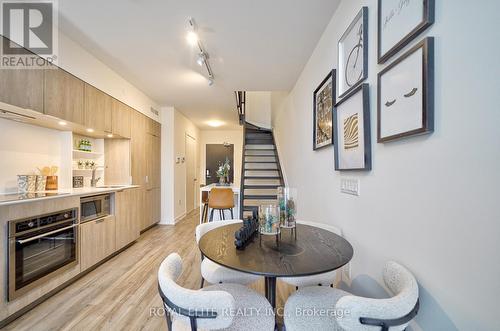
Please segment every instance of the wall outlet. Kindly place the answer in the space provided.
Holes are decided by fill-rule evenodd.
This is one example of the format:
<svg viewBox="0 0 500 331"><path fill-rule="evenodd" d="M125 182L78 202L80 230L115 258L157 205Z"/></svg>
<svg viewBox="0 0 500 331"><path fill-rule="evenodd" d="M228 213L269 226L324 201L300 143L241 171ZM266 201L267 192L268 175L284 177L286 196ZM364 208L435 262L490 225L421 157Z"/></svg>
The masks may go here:
<svg viewBox="0 0 500 331"><path fill-rule="evenodd" d="M341 192L347 194L358 196L360 195L360 181L359 179L349 178L341 178Z"/></svg>

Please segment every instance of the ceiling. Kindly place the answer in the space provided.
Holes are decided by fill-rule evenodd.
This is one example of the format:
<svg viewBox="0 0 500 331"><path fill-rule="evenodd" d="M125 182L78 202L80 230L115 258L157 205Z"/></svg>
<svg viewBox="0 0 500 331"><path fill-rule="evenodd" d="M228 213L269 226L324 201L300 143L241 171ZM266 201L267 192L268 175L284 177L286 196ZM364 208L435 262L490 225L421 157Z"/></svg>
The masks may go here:
<svg viewBox="0 0 500 331"><path fill-rule="evenodd" d="M276 91L290 90L293 86L338 5L341 0L105 0L59 0L61 30L161 105L176 107L202 129L208 128L206 122L215 119L226 122L225 128L233 128L238 125L233 90ZM193 17L198 25L198 34L210 57L210 62L215 75L215 85L208 86L205 69L196 64L197 49L186 42L189 17Z"/></svg>

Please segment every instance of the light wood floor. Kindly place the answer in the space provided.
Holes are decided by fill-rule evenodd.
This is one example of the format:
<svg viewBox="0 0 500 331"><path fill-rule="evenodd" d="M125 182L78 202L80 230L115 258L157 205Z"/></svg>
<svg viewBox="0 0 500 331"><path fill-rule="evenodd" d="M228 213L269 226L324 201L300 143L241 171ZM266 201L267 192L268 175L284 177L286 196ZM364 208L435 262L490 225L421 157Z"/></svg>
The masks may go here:
<svg viewBox="0 0 500 331"><path fill-rule="evenodd" d="M173 251L179 253L183 259L183 272L179 280L180 285L193 289L199 289L201 277L199 268L200 254L196 244L194 234L199 218L198 210L195 210L175 226L157 226L144 233L135 244L16 320L6 326L5 330L166 330L165 318L150 313L151 309L163 307L157 292L157 272L160 262ZM278 283L277 296L277 304L280 308L294 288L282 283ZM264 282L260 281L251 286L264 294Z"/></svg>

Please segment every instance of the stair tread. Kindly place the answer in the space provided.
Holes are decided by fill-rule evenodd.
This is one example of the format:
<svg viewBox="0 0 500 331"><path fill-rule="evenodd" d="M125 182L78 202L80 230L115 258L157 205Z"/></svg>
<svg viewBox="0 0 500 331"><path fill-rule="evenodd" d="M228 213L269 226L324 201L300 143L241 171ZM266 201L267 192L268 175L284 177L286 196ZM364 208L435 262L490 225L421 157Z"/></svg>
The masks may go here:
<svg viewBox="0 0 500 331"><path fill-rule="evenodd" d="M278 169L276 168L246 168L243 170L248 171L278 171Z"/></svg>
<svg viewBox="0 0 500 331"><path fill-rule="evenodd" d="M253 200L275 200L277 199L277 195L244 195L244 199Z"/></svg>
<svg viewBox="0 0 500 331"><path fill-rule="evenodd" d="M247 189L275 189L281 186L282 185L277 185L271 184L273 185L245 185L243 186L244 190Z"/></svg>
<svg viewBox="0 0 500 331"><path fill-rule="evenodd" d="M267 179L265 180L270 179L281 179L281 177L279 176L246 176L243 178L248 179Z"/></svg>

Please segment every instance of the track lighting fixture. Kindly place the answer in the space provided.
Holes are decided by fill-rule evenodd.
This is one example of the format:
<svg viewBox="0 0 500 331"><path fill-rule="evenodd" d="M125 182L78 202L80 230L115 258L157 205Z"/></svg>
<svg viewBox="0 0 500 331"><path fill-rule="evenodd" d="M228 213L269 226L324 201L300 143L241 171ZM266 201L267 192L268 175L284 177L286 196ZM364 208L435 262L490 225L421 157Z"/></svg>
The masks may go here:
<svg viewBox="0 0 500 331"><path fill-rule="evenodd" d="M189 20L189 30L187 36L188 44L199 47L199 53L198 53L196 61L199 66L205 66L208 74L208 85L211 86L214 84L214 75L209 62L209 56L202 44L197 32L197 27L195 22L192 16Z"/></svg>

